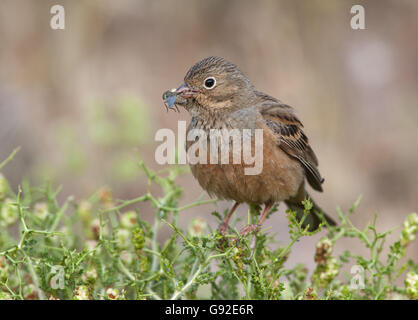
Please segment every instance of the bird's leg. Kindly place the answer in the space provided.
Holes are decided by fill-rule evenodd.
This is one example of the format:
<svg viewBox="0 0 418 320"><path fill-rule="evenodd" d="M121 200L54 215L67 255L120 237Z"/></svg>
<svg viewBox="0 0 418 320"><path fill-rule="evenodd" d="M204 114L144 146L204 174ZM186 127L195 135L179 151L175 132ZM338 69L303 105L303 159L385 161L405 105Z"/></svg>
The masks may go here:
<svg viewBox="0 0 418 320"><path fill-rule="evenodd" d="M252 232L254 232L254 236L251 245L251 252L250 259L253 255L255 250L256 241L256 237L257 233L261 227L267 215L274 203L266 203L265 206L264 210L257 224L253 224L249 225L241 230L240 235L244 237L245 236Z"/></svg>
<svg viewBox="0 0 418 320"><path fill-rule="evenodd" d="M224 219L222 223L220 224L218 228L218 232L223 235L227 232L228 228L229 221L232 215L236 209L239 205L241 203L235 202L234 206L231 209L228 214Z"/></svg>
<svg viewBox="0 0 418 320"><path fill-rule="evenodd" d="M244 237L245 236L252 232L253 232L256 234L262 225L267 215L274 203L266 203L265 206L264 210L257 224L252 224L247 226L241 230L240 235Z"/></svg>

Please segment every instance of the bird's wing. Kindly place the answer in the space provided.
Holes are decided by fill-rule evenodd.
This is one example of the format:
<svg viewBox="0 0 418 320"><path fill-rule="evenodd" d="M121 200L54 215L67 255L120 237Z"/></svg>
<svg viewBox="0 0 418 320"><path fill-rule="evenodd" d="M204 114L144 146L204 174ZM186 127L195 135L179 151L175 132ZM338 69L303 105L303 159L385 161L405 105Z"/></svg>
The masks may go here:
<svg viewBox="0 0 418 320"><path fill-rule="evenodd" d="M321 176L317 168L318 164L317 158L309 144L308 139L302 130L303 125L293 112L293 108L285 104L283 104L277 100L266 95L262 94L261 101L257 106L257 108L261 114L266 125L274 132L277 137L279 147L290 156L298 160L303 166L305 170L307 179L310 185L317 191L322 191L322 184L324 180Z"/></svg>

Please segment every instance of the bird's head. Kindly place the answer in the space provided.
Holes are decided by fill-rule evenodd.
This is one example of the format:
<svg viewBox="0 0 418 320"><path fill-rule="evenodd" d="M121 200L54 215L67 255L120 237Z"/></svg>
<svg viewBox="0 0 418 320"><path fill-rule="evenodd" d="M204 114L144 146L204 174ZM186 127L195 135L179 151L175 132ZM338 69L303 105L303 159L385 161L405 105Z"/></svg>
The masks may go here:
<svg viewBox="0 0 418 320"><path fill-rule="evenodd" d="M240 71L235 65L219 57L208 57L198 62L189 69L184 79L184 83L175 90L166 91L163 96L167 106L171 109L176 105L180 105L190 112L205 109L210 109L231 108L234 106L243 106L253 91L253 87L250 82Z"/></svg>

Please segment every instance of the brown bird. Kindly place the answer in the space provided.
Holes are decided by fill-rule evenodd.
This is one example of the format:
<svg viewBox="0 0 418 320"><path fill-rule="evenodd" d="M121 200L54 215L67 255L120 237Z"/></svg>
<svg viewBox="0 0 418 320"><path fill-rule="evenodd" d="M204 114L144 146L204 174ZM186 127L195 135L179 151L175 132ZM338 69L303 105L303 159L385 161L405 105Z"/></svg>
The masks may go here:
<svg viewBox="0 0 418 320"><path fill-rule="evenodd" d="M209 195L236 202L218 229L223 235L227 230L229 221L236 208L242 203L266 205L257 225L249 225L242 230L240 234L245 235L260 228L272 206L277 202L284 201L290 209L295 210L299 219L303 216L304 208L302 201L309 197L305 189L305 179L316 191L322 191L323 179L318 170L318 160L309 144L308 139L302 130L303 126L295 114L293 108L270 96L257 90L235 65L219 57L208 57L198 62L190 68L185 77L184 82L178 89L165 92L163 96L167 106L172 109L176 104L184 107L190 114L192 118L187 130L200 129L209 134L211 129L250 129L253 135L254 129L263 129L263 154L262 171L256 175L246 175L244 169L249 166L243 163L233 164L211 163L205 164L199 163L190 165L192 173L202 187ZM304 227L309 226L309 230L316 230L321 222L320 215L322 215L329 225L335 225L334 221L324 213L310 197L314 208L304 221ZM193 141L188 141L185 149L189 149ZM251 141L254 145L254 136Z"/></svg>

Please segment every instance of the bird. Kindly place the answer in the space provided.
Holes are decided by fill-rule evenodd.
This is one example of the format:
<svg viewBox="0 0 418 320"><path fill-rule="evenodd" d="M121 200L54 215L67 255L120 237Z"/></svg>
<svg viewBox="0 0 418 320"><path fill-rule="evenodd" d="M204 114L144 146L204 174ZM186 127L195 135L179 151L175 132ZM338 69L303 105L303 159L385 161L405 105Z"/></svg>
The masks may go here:
<svg viewBox="0 0 418 320"><path fill-rule="evenodd" d="M262 130L263 142L262 150L263 154L262 170L259 174L251 175L245 174L245 163L199 163L189 164L193 175L201 186L210 196L235 202L217 229L223 235L228 231L230 219L239 205L245 203L259 206L264 205L264 209L257 223L246 226L240 231L241 237L253 232L257 234L273 206L277 203L284 202L292 210L296 212L297 219L301 220L304 215L304 200L309 199L313 205L311 213L305 216L301 226L310 231L317 230L323 220L327 226L336 226L335 221L325 213L312 199L306 190L306 183L319 192L323 191L322 185L324 181L318 169L318 160L303 129L303 125L296 115L292 107L269 95L257 90L247 77L243 74L237 66L223 58L215 56L210 56L194 64L187 72L182 83L178 88L164 92L163 97L167 108L176 110L177 106L183 107L192 116L186 133L197 129L207 133L214 129ZM190 149L193 141L186 141L186 150Z"/></svg>

